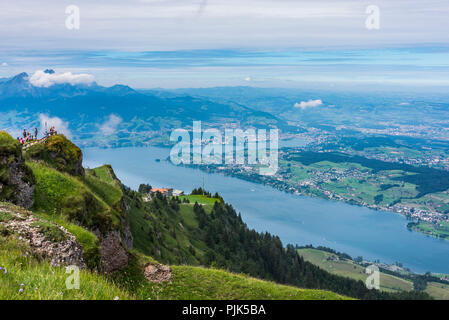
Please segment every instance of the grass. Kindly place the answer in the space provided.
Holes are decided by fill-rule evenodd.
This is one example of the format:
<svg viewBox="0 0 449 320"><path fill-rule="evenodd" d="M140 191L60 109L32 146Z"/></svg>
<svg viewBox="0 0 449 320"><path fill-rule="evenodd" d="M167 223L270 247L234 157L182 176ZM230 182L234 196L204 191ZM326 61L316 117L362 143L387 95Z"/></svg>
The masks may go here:
<svg viewBox="0 0 449 320"><path fill-rule="evenodd" d="M113 283L113 281L102 275L85 270L81 270L80 275L80 289L67 290L66 285L66 280L69 275L64 267L53 267L48 261L44 260L38 259L31 254L29 248L21 242L10 237L6 238L0 236L0 274L0 300L93 300L111 300L118 296L121 299L135 299L134 295L122 289Z"/></svg>
<svg viewBox="0 0 449 320"><path fill-rule="evenodd" d="M99 240L94 234L85 228L105 230L108 226L119 229L121 213L120 203L123 195L119 181L105 178L105 175L96 175L92 172L106 173L111 174L107 165L86 173L86 178L75 177L63 172L58 171L42 162L28 161L28 164L36 177L35 202L33 209L38 216L62 225L77 238L83 247L84 258L89 268L98 268L100 264Z"/></svg>
<svg viewBox="0 0 449 320"><path fill-rule="evenodd" d="M270 299L301 300L340 300L348 298L328 291L296 288L292 286L280 285L273 282L256 279L245 275L232 273L222 270L191 266L171 266L172 274L172 282L152 283L145 280L142 275L143 267L146 262L155 262L148 258L135 253L134 257L127 268L116 278L117 283L135 293L138 298L156 300L160 299L167 300L184 300L237 299L253 300L257 299L266 300Z"/></svg>
<svg viewBox="0 0 449 320"><path fill-rule="evenodd" d="M95 269L100 266L100 258L99 241L96 235L80 226L68 221L61 216L50 215L42 212L34 212L33 215L41 220L45 220L45 222L40 220L38 226L47 223L50 221L65 228L69 232L74 235L83 248L83 257L88 267L92 269ZM22 208L14 205L10 203L0 202L0 222L6 222L13 219L18 219L9 212L21 213L20 214L25 217L32 213ZM8 235L10 232L0 223L0 229L2 228L5 230L0 230L0 234ZM56 227L53 223L50 228ZM56 231L57 232L61 231L58 227Z"/></svg>
<svg viewBox="0 0 449 320"><path fill-rule="evenodd" d="M97 268L100 264L99 240L94 234L86 229L105 228L109 226L116 229L120 227L121 209L121 202L123 195L120 182L116 179L111 167L105 166L86 171L86 178L77 177L58 171L42 162L28 161L29 165L35 174L37 182L36 186L34 210L41 217L59 224L63 226L76 237L83 247L84 258L89 268Z"/></svg>
<svg viewBox="0 0 449 320"><path fill-rule="evenodd" d="M303 256L305 260L310 262L331 273L357 280L365 281L368 276L365 272L365 268L349 260L332 261L327 259L332 256L337 257L334 254L319 250L306 248L308 249L298 249L299 254ZM390 292L407 291L412 290L413 286L411 282L392 275L380 272L380 282L381 290Z"/></svg>
<svg viewBox="0 0 449 320"><path fill-rule="evenodd" d="M101 259L99 240L96 235L89 231L77 225L64 221L60 223L60 224L76 237L77 241L82 245L83 251L83 258L86 263L87 267L91 269L97 269L100 267Z"/></svg>
<svg viewBox="0 0 449 320"><path fill-rule="evenodd" d="M178 197L182 200L185 199L189 200L191 204L195 204L193 203L197 202L200 204L209 205L213 206L215 202L219 201L219 199L215 198L208 197L204 195L185 195Z"/></svg>
<svg viewBox="0 0 449 320"><path fill-rule="evenodd" d="M68 239L68 237L62 230L58 228L58 226L52 223L44 221L39 221L37 222L32 222L31 226L38 229L41 233L43 233L46 240L54 242L60 242L64 241Z"/></svg>
<svg viewBox="0 0 449 320"><path fill-rule="evenodd" d="M189 200L190 203L186 205L189 205L193 207L193 206L196 202L204 207L205 211L209 214L212 209L214 204L220 200L216 198L212 198L204 195L186 195L184 196L180 196L179 198L182 202L183 198Z"/></svg>
<svg viewBox="0 0 449 320"><path fill-rule="evenodd" d="M438 237L440 238L449 239L449 222L444 221L437 224L426 222L420 222L415 226L412 228L416 230L432 236Z"/></svg>
<svg viewBox="0 0 449 320"><path fill-rule="evenodd" d="M349 260L329 261L327 258L335 255L331 253L315 249L305 248L307 249L299 249L298 252L308 261L331 273L351 278L357 280L365 281L368 275L365 273L365 269L361 266ZM392 275L386 273L380 272L380 290L389 292L408 291L413 289L413 285L411 281ZM449 285L435 282L429 282L426 289L424 291L435 299L445 300L449 299Z"/></svg>
<svg viewBox="0 0 449 320"><path fill-rule="evenodd" d="M152 289L151 292L157 293L155 298L164 299L178 299L182 300L189 299L195 300L214 299L238 300L247 299L266 300L271 299L292 300L338 300L345 299L341 296L327 291L318 290L300 289L295 287L282 285L267 281L256 279L245 275L237 274L233 274L222 270L188 266L173 266L173 279L172 283L155 284L151 285Z"/></svg>
<svg viewBox="0 0 449 320"><path fill-rule="evenodd" d="M55 168L59 171L68 173L79 176L83 175L83 170L80 165L80 160L82 157L82 150L74 144L63 135L59 134L47 138L44 143L39 143L32 146L25 152L25 158L29 160L31 159L44 161L49 165Z"/></svg>
<svg viewBox="0 0 449 320"><path fill-rule="evenodd" d="M120 206L123 195L122 187L119 181L116 179L112 169L109 165L105 165L94 169L87 170L85 178L85 182L90 189L102 198L106 203L117 211L121 210Z"/></svg>
<svg viewBox="0 0 449 320"><path fill-rule="evenodd" d="M172 281L161 283L151 283L143 277L143 267L145 263L150 262L155 263L154 259L135 253L129 266L111 276L106 276L86 270L80 270L80 288L69 290L66 286L66 281L71 274L66 272L65 267L54 267L46 260L42 260L35 257L27 246L12 237L0 237L0 288L0 300L111 300L117 297L122 300L133 299L153 300L162 299L172 300L177 299L260 299L339 300L347 298L328 291L305 289L282 285L249 277L245 275L231 273L221 270L187 266L172 266Z"/></svg>
<svg viewBox="0 0 449 320"><path fill-rule="evenodd" d="M7 222L13 219L13 215L8 212L0 212L0 222Z"/></svg>
<svg viewBox="0 0 449 320"><path fill-rule="evenodd" d="M204 252L205 245L201 242L196 240L192 235L197 235L198 225L194 217L193 206L189 204L180 204L180 214L170 212L160 211L154 212L145 202L139 209L135 204L131 206L130 217L130 225L134 240L134 247L147 255L153 256L165 263L186 263L194 265L199 265ZM192 246L196 252L194 254L188 249Z"/></svg>
<svg viewBox="0 0 449 320"><path fill-rule="evenodd" d="M42 162L28 161L27 163L32 170L36 178L35 199L33 210L46 213L55 216L64 216L71 221L75 221L88 228L93 229L98 228L103 231L110 227L118 229L120 224L120 213L116 210L109 206L107 202L101 198L101 196L92 191L89 187L81 178L75 177L63 172L60 172Z"/></svg>
<svg viewBox="0 0 449 320"><path fill-rule="evenodd" d="M427 284L427 287L425 291L426 292L433 297L438 300L449 300L449 285L435 282L431 282Z"/></svg>
<svg viewBox="0 0 449 320"><path fill-rule="evenodd" d="M15 154L16 156L20 155L20 144L16 139L12 138L9 134L4 131L0 131L0 155L6 155Z"/></svg>
<svg viewBox="0 0 449 320"><path fill-rule="evenodd" d="M92 173L100 179L101 179L101 181L116 185L118 187L120 187L120 184L115 175L111 166L109 165L105 165L89 170L88 171Z"/></svg>

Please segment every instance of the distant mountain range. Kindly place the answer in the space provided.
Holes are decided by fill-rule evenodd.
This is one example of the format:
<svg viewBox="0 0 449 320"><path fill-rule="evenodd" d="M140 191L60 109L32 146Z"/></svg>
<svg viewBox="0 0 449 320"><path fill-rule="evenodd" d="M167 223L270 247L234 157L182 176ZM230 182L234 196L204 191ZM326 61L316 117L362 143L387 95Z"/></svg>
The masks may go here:
<svg viewBox="0 0 449 320"><path fill-rule="evenodd" d="M266 88L242 86L232 87L190 88L170 90L150 91L141 92L152 92L161 96L186 95L204 99L209 99L218 103L226 103L230 101L241 104L253 109L270 113L283 120L299 122L306 127L312 127L333 131L336 127L357 128L382 129L405 125L411 126L418 125L445 128L449 120L449 96L448 92L435 93L409 90L405 91L389 91L381 90L373 86L372 91L362 91L355 88L345 91L325 87L321 90L309 90L298 88Z"/></svg>
<svg viewBox="0 0 449 320"><path fill-rule="evenodd" d="M133 145L145 142L151 139L163 143L167 141L169 132L177 128L187 128L192 125L192 121L201 120L206 125L222 128L228 126L247 128L249 127L264 128L276 127L282 130L294 130L286 122L267 112L255 110L234 102L216 102L206 98L194 97L185 94L169 97L165 97L149 92L140 92L124 85L116 85L109 87L103 87L96 83L72 85L68 83L56 84L47 87L35 86L30 81L30 76L26 73L21 73L13 77L0 79L0 113L8 114L0 122L1 126L10 131L40 125L38 118L39 114L45 114L48 118L57 117L68 124L68 128L74 135L73 139L82 144L89 144L94 140L106 144ZM115 120L110 126L108 121L112 115ZM48 69L44 73L53 74L54 70ZM103 125L107 125L110 130L101 130Z"/></svg>

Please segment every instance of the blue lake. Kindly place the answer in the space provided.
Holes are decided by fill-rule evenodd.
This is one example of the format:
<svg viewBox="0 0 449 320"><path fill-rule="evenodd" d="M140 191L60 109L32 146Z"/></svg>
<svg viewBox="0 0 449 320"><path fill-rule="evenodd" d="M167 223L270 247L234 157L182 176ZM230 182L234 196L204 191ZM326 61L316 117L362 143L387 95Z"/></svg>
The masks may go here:
<svg viewBox="0 0 449 320"><path fill-rule="evenodd" d="M196 169L175 166L165 160L169 154L169 149L150 147L146 148L129 148L107 149L89 148L84 150L84 164L90 168L110 163L123 183L135 189L142 183L148 183L154 187L171 187L189 192L195 187L202 186L204 178L205 188L211 192L217 192L239 212L249 227L261 231L266 231L279 236L284 243L322 245L356 256L362 256L371 260L379 259L383 262L392 263L398 261L417 272L427 271L449 273L449 241L441 240L416 232L410 231L406 228L407 220L399 214L372 210L339 202L288 194L269 187L218 174L208 174ZM155 159L162 159L158 163Z"/></svg>

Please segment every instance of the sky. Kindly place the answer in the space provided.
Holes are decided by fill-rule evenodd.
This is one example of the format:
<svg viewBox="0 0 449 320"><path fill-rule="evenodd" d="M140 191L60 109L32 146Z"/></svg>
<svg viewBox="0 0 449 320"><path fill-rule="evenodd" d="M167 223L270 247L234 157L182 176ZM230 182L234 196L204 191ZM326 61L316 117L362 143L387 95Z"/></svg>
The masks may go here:
<svg viewBox="0 0 449 320"><path fill-rule="evenodd" d="M57 72L90 73L99 84L109 85L121 83L141 88L164 87L169 88L232 85L279 86L301 86L305 83L323 83L329 86L353 83L372 85L385 85L448 86L449 49L449 0L418 1L414 0L316 0L312 1L290 0L98 0L94 1L80 0L18 0L12 1L0 0L0 77L7 77L23 71L30 73L47 68L54 68ZM79 29L73 28L72 11L65 13L69 5L75 5L79 10ZM373 14L372 6L378 9L378 29L366 26Z"/></svg>

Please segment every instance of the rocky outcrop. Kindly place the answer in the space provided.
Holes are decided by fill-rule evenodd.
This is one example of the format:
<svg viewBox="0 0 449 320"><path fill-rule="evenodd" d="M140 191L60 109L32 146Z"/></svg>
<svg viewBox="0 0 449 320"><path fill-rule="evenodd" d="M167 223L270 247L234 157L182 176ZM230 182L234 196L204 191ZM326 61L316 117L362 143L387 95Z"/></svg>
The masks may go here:
<svg viewBox="0 0 449 320"><path fill-rule="evenodd" d="M77 242L76 238L63 227L37 218L30 212L20 208L16 208L9 204L4 203L0 205L0 212L3 217L0 224L4 233L17 236L19 240L26 242L34 253L42 257L50 260L53 266L74 265L84 269L86 265L83 259L83 253L82 246Z"/></svg>
<svg viewBox="0 0 449 320"><path fill-rule="evenodd" d="M34 191L35 187L32 183L29 178L32 174L29 170L24 164L21 158L15 161L9 165L9 170L10 182L16 189L15 195L15 199L14 203L27 209L32 208L34 201Z"/></svg>
<svg viewBox="0 0 449 320"><path fill-rule="evenodd" d="M58 135L51 136L41 143L35 144L28 149L25 154L27 158L31 159L44 161L61 172L66 172L72 175L81 176L85 176L85 171L82 165L83 159L83 155L81 149L70 141L63 135L58 134Z"/></svg>
<svg viewBox="0 0 449 320"><path fill-rule="evenodd" d="M121 235L121 239L124 244L128 249L132 249L133 247L133 237L131 231L129 220L129 218L131 207L125 197L122 197L121 204L121 209L123 217L121 220L122 230Z"/></svg>
<svg viewBox="0 0 449 320"><path fill-rule="evenodd" d="M103 236L100 232L95 232L100 241L101 265L103 272L110 273L119 270L128 265L129 259L128 252L122 245L119 231L112 231Z"/></svg>
<svg viewBox="0 0 449 320"><path fill-rule="evenodd" d="M149 263L145 265L144 270L144 275L146 279L152 282L158 282L171 281L172 275L170 268L168 266L160 264L153 264Z"/></svg>
<svg viewBox="0 0 449 320"><path fill-rule="evenodd" d="M34 200L34 187L35 179L30 169L26 166L23 158L20 144L8 134L0 131L0 201L7 201L19 205L28 209L32 207Z"/></svg>
<svg viewBox="0 0 449 320"><path fill-rule="evenodd" d="M129 258L127 249L133 249L133 238L130 227L129 220L129 216L131 208L125 196L123 196L120 203L120 210L121 214L120 221L120 230L111 230L103 233L99 230L93 231L100 241L101 267L104 273L109 273L114 272L126 267L129 261ZM112 168L111 171L113 175Z"/></svg>

